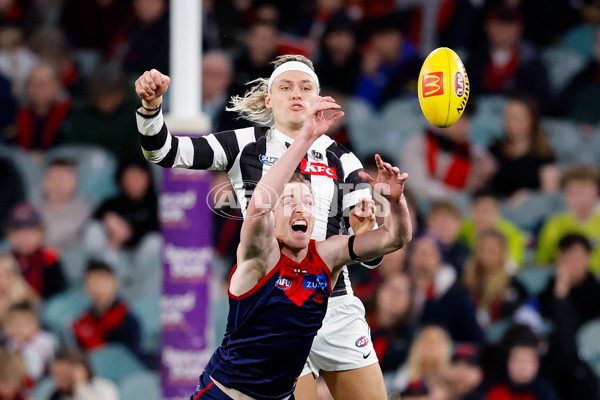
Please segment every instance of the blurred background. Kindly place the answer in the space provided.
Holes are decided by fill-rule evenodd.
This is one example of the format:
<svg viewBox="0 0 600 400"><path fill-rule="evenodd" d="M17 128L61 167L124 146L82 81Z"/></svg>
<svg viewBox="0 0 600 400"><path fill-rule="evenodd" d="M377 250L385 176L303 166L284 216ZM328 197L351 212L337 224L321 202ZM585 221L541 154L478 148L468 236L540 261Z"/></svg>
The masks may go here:
<svg viewBox="0 0 600 400"><path fill-rule="evenodd" d="M300 53L313 59L324 93L336 97L347 117L328 134L359 156L367 170L374 170L374 152L410 173L407 190L417 235L409 247L387 256L378 269L350 268L355 293L364 301L373 340L391 398L444 400L600 399L600 197L600 1L591 0L204 0L202 4L202 109L213 132L251 125L223 109L232 95L245 93L247 81L272 74L271 62L277 54ZM160 350L161 238L158 205L163 171L143 160L134 116L137 103L132 82L152 67L169 74L169 0L0 0L0 332L0 399L135 399L160 399ZM470 77L471 93L465 114L454 126L440 130L426 123L417 100L417 78L424 57L439 45L458 51ZM213 216L213 325L217 339L224 331L227 274L234 264L240 221ZM326 387L320 382L319 400L331 399ZM226 181L227 176L213 174L214 186ZM163 107L169 112L168 92Z"/></svg>

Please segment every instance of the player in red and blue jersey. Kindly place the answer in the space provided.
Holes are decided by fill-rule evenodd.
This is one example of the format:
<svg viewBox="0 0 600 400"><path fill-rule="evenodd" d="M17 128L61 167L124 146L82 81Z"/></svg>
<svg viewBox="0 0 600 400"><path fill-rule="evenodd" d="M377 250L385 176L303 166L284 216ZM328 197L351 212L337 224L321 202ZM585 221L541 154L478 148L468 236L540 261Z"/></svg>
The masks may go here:
<svg viewBox="0 0 600 400"><path fill-rule="evenodd" d="M412 238L412 229L403 189L407 176L377 156L378 174L376 180L361 171L361 176L388 200L389 208L382 227L357 236L337 235L320 242L309 239L315 225L314 198L309 184L301 175L294 172L309 148L343 113L339 111L326 119L322 112L341 109L331 97L324 97L311 107L300 134L285 153L260 180L248 205L237 252L237 263L230 276L229 285L230 308L226 333L222 343L213 355L201 377L192 400L279 400L292 399L295 383L303 368L314 338L324 318L331 289L343 266L354 260L368 260L399 249ZM288 71L291 86L299 84L304 78L300 71Z"/></svg>

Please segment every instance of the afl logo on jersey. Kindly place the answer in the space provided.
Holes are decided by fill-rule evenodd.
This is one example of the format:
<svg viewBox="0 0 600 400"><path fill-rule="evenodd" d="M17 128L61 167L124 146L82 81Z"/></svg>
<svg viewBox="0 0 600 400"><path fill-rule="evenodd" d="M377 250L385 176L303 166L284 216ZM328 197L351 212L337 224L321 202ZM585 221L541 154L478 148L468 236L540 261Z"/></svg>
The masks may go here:
<svg viewBox="0 0 600 400"><path fill-rule="evenodd" d="M265 154L260 154L259 156L259 160L264 164L270 166L272 166L278 159L277 157L269 156L263 155Z"/></svg>
<svg viewBox="0 0 600 400"><path fill-rule="evenodd" d="M363 336L356 340L355 345L360 348L365 347L369 342L369 341L368 337L364 336Z"/></svg>
<svg viewBox="0 0 600 400"><path fill-rule="evenodd" d="M285 277L279 277L279 278L276 283L276 287L282 290L288 290L291 286L291 281L289 278Z"/></svg>

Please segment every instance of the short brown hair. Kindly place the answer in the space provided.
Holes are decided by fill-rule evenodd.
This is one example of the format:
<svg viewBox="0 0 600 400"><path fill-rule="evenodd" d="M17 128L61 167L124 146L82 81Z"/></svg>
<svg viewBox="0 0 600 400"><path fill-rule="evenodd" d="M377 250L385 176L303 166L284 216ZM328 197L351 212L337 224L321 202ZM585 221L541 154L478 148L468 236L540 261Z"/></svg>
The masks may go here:
<svg viewBox="0 0 600 400"><path fill-rule="evenodd" d="M598 186L600 180L600 176L597 168L585 165L578 165L567 170L563 175L561 182L561 187L564 189L569 182L576 181L586 181L591 182Z"/></svg>
<svg viewBox="0 0 600 400"><path fill-rule="evenodd" d="M434 201L431 205L429 215L431 216L437 213L445 213L450 214L454 217L458 219L462 219L462 213L458 207L455 204L448 200L440 200Z"/></svg>
<svg viewBox="0 0 600 400"><path fill-rule="evenodd" d="M288 183L299 183L307 185L307 187L310 189L311 195L312 193L314 197L314 195L312 187L311 182L306 179L301 173L295 172L294 173Z"/></svg>
<svg viewBox="0 0 600 400"><path fill-rule="evenodd" d="M296 54L289 54L278 56L275 60L270 63L274 65L274 69L287 62L293 61L297 61L305 64L310 67L315 72L314 66L312 61L306 57L302 55Z"/></svg>

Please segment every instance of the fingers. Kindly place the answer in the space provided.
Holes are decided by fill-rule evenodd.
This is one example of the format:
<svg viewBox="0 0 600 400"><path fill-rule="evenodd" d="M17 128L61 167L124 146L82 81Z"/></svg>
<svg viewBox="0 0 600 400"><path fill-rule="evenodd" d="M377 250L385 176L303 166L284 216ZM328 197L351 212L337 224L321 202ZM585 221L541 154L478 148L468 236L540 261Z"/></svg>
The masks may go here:
<svg viewBox="0 0 600 400"><path fill-rule="evenodd" d="M375 181L369 174L363 171L359 171L358 174L361 178L370 184L373 185Z"/></svg>
<svg viewBox="0 0 600 400"><path fill-rule="evenodd" d="M145 72L135 82L136 93L143 99L147 100L153 98L153 97L162 95L170 83L170 79L168 76L161 73L157 69L153 69Z"/></svg>

